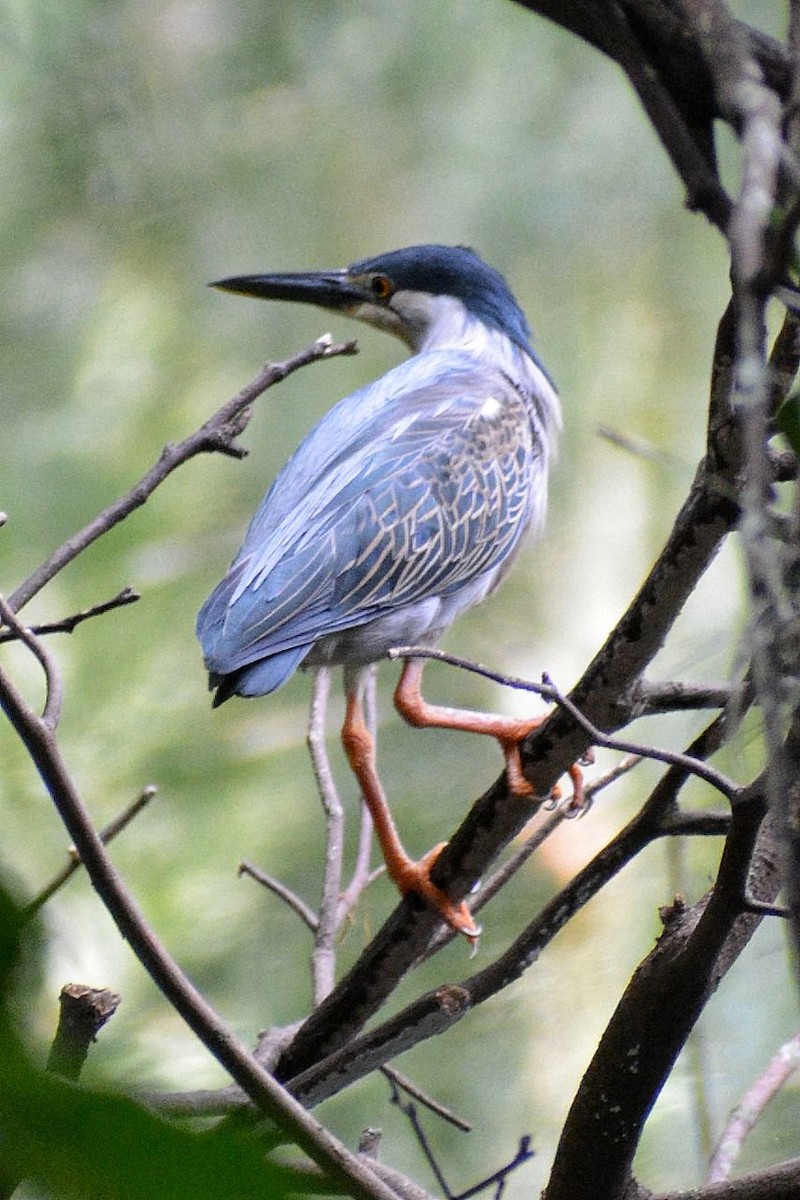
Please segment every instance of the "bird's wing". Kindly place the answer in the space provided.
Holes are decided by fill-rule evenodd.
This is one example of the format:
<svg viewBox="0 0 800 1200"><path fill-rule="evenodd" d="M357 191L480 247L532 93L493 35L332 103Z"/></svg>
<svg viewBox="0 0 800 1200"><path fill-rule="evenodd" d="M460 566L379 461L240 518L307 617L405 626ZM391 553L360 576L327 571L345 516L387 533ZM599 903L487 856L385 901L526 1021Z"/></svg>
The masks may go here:
<svg viewBox="0 0 800 1200"><path fill-rule="evenodd" d="M465 354L438 352L411 359L369 387L343 400L322 419L282 470L254 518L232 568L201 611L197 627L212 671L227 673L263 657L312 643L322 636L359 625L392 610L436 596L447 596L504 561L528 523L535 480L545 487L546 461L534 436L524 399L502 373Z"/></svg>

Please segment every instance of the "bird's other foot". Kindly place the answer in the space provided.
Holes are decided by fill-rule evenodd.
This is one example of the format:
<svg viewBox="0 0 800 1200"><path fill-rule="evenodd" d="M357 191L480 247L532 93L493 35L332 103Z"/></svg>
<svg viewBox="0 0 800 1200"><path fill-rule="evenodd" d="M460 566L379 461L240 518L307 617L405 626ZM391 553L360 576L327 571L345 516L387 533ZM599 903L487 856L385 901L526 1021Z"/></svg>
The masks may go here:
<svg viewBox="0 0 800 1200"><path fill-rule="evenodd" d="M532 720L521 736L499 738L505 759L507 785L511 794L522 799L533 799L537 794L537 789L524 773L521 758L521 745L523 738L536 729L544 722L541 718ZM568 769L567 773L572 781L573 791L565 806L567 815L572 816L582 815L589 807L585 798L583 773L580 764L574 763ZM557 783L547 797L547 807L554 807L561 801L562 791ZM594 759L587 754L581 761L586 764Z"/></svg>
<svg viewBox="0 0 800 1200"><path fill-rule="evenodd" d="M444 891L431 881L430 872L447 843L439 843L417 861L407 858L393 864L392 877L402 895L412 892L418 895L437 911L444 922L455 932L462 935L476 948L481 932L480 926L476 924L466 901L456 903L450 899Z"/></svg>

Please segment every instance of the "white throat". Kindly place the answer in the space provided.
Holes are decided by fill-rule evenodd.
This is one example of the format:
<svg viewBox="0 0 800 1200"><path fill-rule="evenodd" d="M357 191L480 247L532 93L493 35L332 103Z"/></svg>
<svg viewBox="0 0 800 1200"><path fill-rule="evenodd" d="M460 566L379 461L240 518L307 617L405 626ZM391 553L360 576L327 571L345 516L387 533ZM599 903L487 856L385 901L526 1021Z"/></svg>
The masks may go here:
<svg viewBox="0 0 800 1200"><path fill-rule="evenodd" d="M467 352L501 370L527 399L533 425L538 426L550 446L554 446L561 428L561 411L557 393L544 371L533 358L502 332L489 326L473 315L457 297L410 291L397 291L388 306L365 303L350 315L398 336L416 354L451 349Z"/></svg>
<svg viewBox="0 0 800 1200"><path fill-rule="evenodd" d="M397 305L402 314L406 328L420 328L420 340L412 347L417 353L452 348L466 351L500 368L528 399L536 417L546 431L549 443L554 445L561 428L561 411L557 392L544 371L535 360L502 332L487 325L469 312L459 298L447 296L436 297L419 293L402 293L403 306Z"/></svg>

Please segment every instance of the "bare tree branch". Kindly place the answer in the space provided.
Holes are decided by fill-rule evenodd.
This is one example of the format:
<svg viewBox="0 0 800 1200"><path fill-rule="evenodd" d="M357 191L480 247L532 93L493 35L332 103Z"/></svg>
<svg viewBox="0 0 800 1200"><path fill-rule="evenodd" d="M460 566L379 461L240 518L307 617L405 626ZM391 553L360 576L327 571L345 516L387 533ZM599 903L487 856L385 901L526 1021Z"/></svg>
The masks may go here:
<svg viewBox="0 0 800 1200"><path fill-rule="evenodd" d="M52 726L31 710L5 673L0 668L0 703L32 759L75 845L97 893L135 954L164 995L201 1041L264 1114L270 1118L320 1166L355 1196L377 1200L393 1200L394 1194L366 1165L353 1155L277 1083L225 1024L183 973L153 933L112 864L101 841L90 820L61 755Z"/></svg>
<svg viewBox="0 0 800 1200"><path fill-rule="evenodd" d="M702 1008L724 974L752 936L761 918L742 914L741 900L751 874L752 856L765 811L762 782L733 807L733 828L725 846L715 886L711 894L692 908L673 916L654 950L636 972L618 1006L583 1079L566 1122L543 1200L619 1200L629 1180L631 1164L645 1120ZM757 882L762 897L773 898L779 885L774 848L770 868Z"/></svg>
<svg viewBox="0 0 800 1200"><path fill-rule="evenodd" d="M69 851L69 861L50 883L21 910L21 920L25 922L31 919L39 910L83 865L75 848L71 847ZM108 844L129 825L132 820L143 811L157 794L157 787L148 784L133 802L126 807L121 813L99 832L99 836L104 845Z"/></svg>
<svg viewBox="0 0 800 1200"><path fill-rule="evenodd" d="M473 1127L471 1123L463 1119L422 1090L412 1081L393 1068L383 1067L382 1073L392 1086L405 1092L433 1113L463 1132L470 1132Z"/></svg>
<svg viewBox="0 0 800 1200"><path fill-rule="evenodd" d="M139 600L141 596L131 588L127 586L109 600L97 604L54 622L37 624L30 627L31 632L40 637L44 635L56 633L72 633L76 627L88 620L106 613L120 607L126 606ZM18 639L19 635L12 630L0 634L0 644Z"/></svg>
<svg viewBox="0 0 800 1200"><path fill-rule="evenodd" d="M249 406L266 390L280 382L293 372L316 361L356 352L356 343L333 344L330 335L326 334L304 350L281 362L267 365L254 380L228 401L197 430L178 443L165 446L158 460L131 489L66 541L26 580L8 598L8 605L16 613L71 561L96 540L145 503L159 485L179 466L200 453L218 452L242 458L246 452L235 443L249 422Z"/></svg>
<svg viewBox="0 0 800 1200"><path fill-rule="evenodd" d="M63 682L60 670L52 654L37 637L18 620L12 606L0 594L0 621L8 627L16 638L23 642L42 666L46 684L46 697L41 719L43 725L51 731L55 730L60 719L63 697Z"/></svg>
<svg viewBox="0 0 800 1200"><path fill-rule="evenodd" d="M60 1006L59 1021L48 1059L47 1070L70 1080L77 1080L90 1048L100 1030L115 1013L121 1001L121 997L109 989L95 989L83 985L69 984L62 989L59 999Z"/></svg>
<svg viewBox="0 0 800 1200"><path fill-rule="evenodd" d="M778 1165L723 1183L715 1183L678 1192L647 1194L647 1200L796 1200L800 1186L800 1158L794 1158Z"/></svg>
<svg viewBox="0 0 800 1200"><path fill-rule="evenodd" d="M298 895L279 880L244 859L239 865L238 872L240 876L244 875L248 876L282 900L296 913L311 932L316 933L319 924L317 914Z"/></svg>
<svg viewBox="0 0 800 1200"><path fill-rule="evenodd" d="M326 718L330 688L330 670L324 667L315 672L307 738L314 773L326 823L325 854L319 915L311 961L313 998L315 1004L319 1004L334 986L336 970L335 942L338 931L339 899L342 887L342 870L345 835L344 810L333 775L325 746Z"/></svg>
<svg viewBox="0 0 800 1200"><path fill-rule="evenodd" d="M708 1182L713 1183L729 1179L736 1160L741 1152L744 1142L763 1113L765 1107L783 1087L800 1065L800 1032L783 1044L766 1068L741 1099L732 1113L715 1149L709 1168Z"/></svg>

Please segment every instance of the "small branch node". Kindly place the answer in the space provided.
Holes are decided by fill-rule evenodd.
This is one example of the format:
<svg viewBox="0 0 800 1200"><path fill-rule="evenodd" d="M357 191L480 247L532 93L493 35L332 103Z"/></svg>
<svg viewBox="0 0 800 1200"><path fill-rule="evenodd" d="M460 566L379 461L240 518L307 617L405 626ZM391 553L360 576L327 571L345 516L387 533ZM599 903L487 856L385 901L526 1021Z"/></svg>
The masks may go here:
<svg viewBox="0 0 800 1200"><path fill-rule="evenodd" d="M382 1129L378 1127L367 1126L360 1134L357 1150L358 1154L373 1159L377 1159L379 1147L383 1134Z"/></svg>

